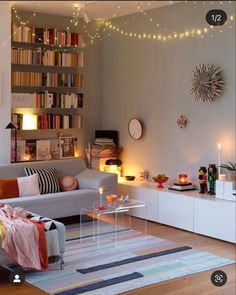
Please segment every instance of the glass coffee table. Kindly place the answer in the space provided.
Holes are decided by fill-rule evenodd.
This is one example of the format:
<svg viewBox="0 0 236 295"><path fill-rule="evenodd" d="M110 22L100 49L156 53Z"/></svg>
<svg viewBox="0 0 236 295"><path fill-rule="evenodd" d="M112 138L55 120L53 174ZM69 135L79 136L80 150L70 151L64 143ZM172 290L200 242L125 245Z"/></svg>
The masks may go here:
<svg viewBox="0 0 236 295"><path fill-rule="evenodd" d="M131 229L131 223L132 209L138 208L142 208L145 212L144 227L144 231L147 235L147 207L146 203L138 200L132 199L125 201L119 199L111 203L104 203L101 205L97 202L93 203L93 205L89 208L81 208L80 213L80 241L81 243L83 238L93 235L93 239L97 238L97 243L98 249L100 246L100 236L107 233L101 230L101 221L102 223L101 217L107 215L114 214L114 222L111 226L114 228L110 231L108 233L114 232L115 238L115 247L116 243L117 230L120 229L118 225L118 218L122 213L124 221L124 214L128 215L129 224L128 228L126 227L125 229ZM83 221L84 217L89 215L92 219L92 231L89 235L84 229L84 225L87 223Z"/></svg>

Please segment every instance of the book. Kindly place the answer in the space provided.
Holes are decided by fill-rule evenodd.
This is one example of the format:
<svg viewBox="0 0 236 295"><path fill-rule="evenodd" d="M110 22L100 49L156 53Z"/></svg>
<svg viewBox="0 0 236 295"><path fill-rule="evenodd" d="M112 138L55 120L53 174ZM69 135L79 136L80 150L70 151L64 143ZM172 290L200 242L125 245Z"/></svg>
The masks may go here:
<svg viewBox="0 0 236 295"><path fill-rule="evenodd" d="M173 186L168 188L169 190L182 191L187 191L194 190L197 189L193 186L192 185L188 186L184 186L180 187L173 185Z"/></svg>
<svg viewBox="0 0 236 295"><path fill-rule="evenodd" d="M60 156L59 141L59 139L57 138L53 139L50 139L50 152L53 160L54 159L58 159Z"/></svg>
<svg viewBox="0 0 236 295"><path fill-rule="evenodd" d="M50 141L51 140L37 140L36 143L36 159L39 160L47 160L51 159Z"/></svg>
<svg viewBox="0 0 236 295"><path fill-rule="evenodd" d="M27 139L26 142L25 156L27 160L32 161L36 160L36 139Z"/></svg>
<svg viewBox="0 0 236 295"><path fill-rule="evenodd" d="M175 186L179 186L179 187L191 185L193 184L189 182L187 183L174 183Z"/></svg>
<svg viewBox="0 0 236 295"><path fill-rule="evenodd" d="M74 157L75 147L75 137L61 137L59 138L60 144L60 158L63 158Z"/></svg>
<svg viewBox="0 0 236 295"><path fill-rule="evenodd" d="M26 148L26 140L18 140L17 143L17 162L24 161L26 160L25 154Z"/></svg>

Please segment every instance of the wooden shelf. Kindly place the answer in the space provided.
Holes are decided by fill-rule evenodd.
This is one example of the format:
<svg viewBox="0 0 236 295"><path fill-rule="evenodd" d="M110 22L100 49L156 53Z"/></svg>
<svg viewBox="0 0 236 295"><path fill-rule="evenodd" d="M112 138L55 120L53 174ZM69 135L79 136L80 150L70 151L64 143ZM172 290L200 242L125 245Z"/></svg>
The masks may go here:
<svg viewBox="0 0 236 295"><path fill-rule="evenodd" d="M80 127L81 128L75 127L71 127L73 128L56 128L48 129L50 128L45 129L47 128L43 129L33 129L27 130L17 129L18 134L20 132L31 132L46 131L52 131L67 130L77 130L82 128Z"/></svg>
<svg viewBox="0 0 236 295"><path fill-rule="evenodd" d="M19 42L13 41L11 44L12 47L16 48L20 48L33 49L41 47L42 48L50 50L66 51L68 52L69 51L74 52L79 50L83 50L83 47L81 46L68 46L52 45L40 43L35 43Z"/></svg>
<svg viewBox="0 0 236 295"><path fill-rule="evenodd" d="M12 64L11 67L12 67L12 71L34 72L49 73L47 72L64 73L76 73L80 74L82 72L83 68L79 67L74 67L56 66L49 66L41 65L23 64Z"/></svg>
<svg viewBox="0 0 236 295"><path fill-rule="evenodd" d="M76 93L83 92L83 88L73 87L56 87L38 86L12 86L12 92L15 93L25 93L42 92L46 91L58 93Z"/></svg>

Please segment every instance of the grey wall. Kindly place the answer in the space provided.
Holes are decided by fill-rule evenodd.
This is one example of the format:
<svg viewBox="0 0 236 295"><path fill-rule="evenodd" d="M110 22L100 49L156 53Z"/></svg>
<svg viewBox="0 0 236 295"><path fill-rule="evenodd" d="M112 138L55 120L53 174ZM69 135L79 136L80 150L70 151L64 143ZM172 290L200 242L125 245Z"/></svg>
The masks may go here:
<svg viewBox="0 0 236 295"><path fill-rule="evenodd" d="M122 156L124 167L124 175L138 175L140 170L147 169L152 176L164 172L173 179L182 172L186 172L193 181L197 180L199 166L217 163L218 152L217 147L218 142L222 142L222 161L235 160L235 22L231 22L233 29L228 29L229 21L222 29L222 34L219 28L214 29L203 38L197 37L192 37L181 40L172 40L165 43L146 39L139 40L126 37L114 32L109 36L106 31L104 35L102 58L103 71L102 82L102 128L107 129L118 129L120 134L120 142L124 149ZM228 4L225 0L223 5L207 3L204 6L200 0L197 4L190 1L150 11L145 15L136 14L135 19L131 16L120 18L112 21L119 27L130 32L153 33L159 32L164 33L163 28L167 28L167 34L174 31L181 32L192 29L208 27L205 21L206 12L210 9L217 8L223 8L229 16L235 12L235 3ZM222 68L225 85L223 95L212 103L196 102L190 93L192 72L195 66L202 63L213 64ZM144 136L136 142L129 137L127 126L129 121L134 116L142 121L144 126ZM176 123L177 119L181 115L187 116L188 121L187 129L179 129ZM161 25L158 31L155 26L157 22ZM154 19L151 23L149 18Z"/></svg>
<svg viewBox="0 0 236 295"><path fill-rule="evenodd" d="M22 138L39 138L43 139L57 137L60 131L63 135L72 135L78 137L78 142L79 152L81 156L85 156L85 148L88 142L94 141L94 130L100 128L100 106L101 68L101 42L100 42L92 46L88 45L83 49L84 55L84 68L82 72L84 76L84 85L83 89L84 97L84 107L77 112L83 116L83 129L78 129L60 130L59 132L56 130L50 130L24 131L19 134ZM88 38L85 29L88 33L94 30L95 23L93 22L84 27L84 22L82 22L76 26L73 26L70 22L70 18L68 17L59 16L43 14L36 14L32 18L33 12L24 12L22 11L18 13L24 21L30 19L29 26L41 27L56 28L59 30L64 31L69 27L71 32L82 32L84 37L84 42L86 43ZM19 24L12 13L12 21L15 21L19 26Z"/></svg>

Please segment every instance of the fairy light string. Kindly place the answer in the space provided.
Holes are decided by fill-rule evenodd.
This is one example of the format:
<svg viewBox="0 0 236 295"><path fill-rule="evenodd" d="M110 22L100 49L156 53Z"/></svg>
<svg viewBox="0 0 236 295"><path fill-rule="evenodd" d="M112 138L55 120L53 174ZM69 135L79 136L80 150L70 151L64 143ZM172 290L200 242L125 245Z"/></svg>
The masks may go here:
<svg viewBox="0 0 236 295"><path fill-rule="evenodd" d="M86 40L81 47L86 47L94 45L102 40L110 37L114 34L118 34L122 37L127 38L141 40L146 40L161 41L165 42L173 40L181 40L192 37L203 38L207 35L213 38L216 32L221 34L227 29L232 29L234 22L234 15L230 15L226 24L222 27L214 27L210 26L200 27L193 29L186 29L180 32L167 30L167 28L159 24L149 12L146 8L150 9L155 1L133 1L137 11L137 15L132 15L126 19L123 23L119 25L115 24L115 21L108 21L104 20L100 21L95 21L95 25L92 30L89 24L84 24L82 28L83 34ZM134 23L141 14L146 17L150 24L152 24L155 32L137 32L126 29L131 22ZM23 20L16 8L11 3L12 10L16 20L20 26L26 26L30 24L31 19L39 13L40 3L38 3L36 10L27 20ZM207 2L210 5L216 4L216 1L184 1L186 3L195 5L199 3L205 6ZM119 17L120 5L118 5L115 12L112 13L113 17ZM7 41L2 44L0 50L10 41L12 36L10 36ZM221 6L225 1L218 1ZM68 26L66 31L70 31L70 27ZM230 4L234 1L226 1ZM13 32L14 35L17 32ZM77 51L77 48L73 49Z"/></svg>

